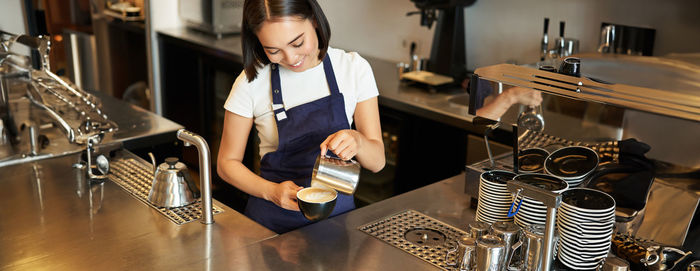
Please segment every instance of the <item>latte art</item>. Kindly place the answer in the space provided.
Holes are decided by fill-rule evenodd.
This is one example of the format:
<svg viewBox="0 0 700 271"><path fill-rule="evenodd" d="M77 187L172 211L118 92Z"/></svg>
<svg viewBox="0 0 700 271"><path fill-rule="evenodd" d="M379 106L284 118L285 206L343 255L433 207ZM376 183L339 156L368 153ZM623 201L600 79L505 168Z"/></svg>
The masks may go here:
<svg viewBox="0 0 700 271"><path fill-rule="evenodd" d="M331 190L327 190L322 188L317 188L313 187L311 188L307 188L302 190L298 192L297 197L301 200L306 202L317 203L322 203L330 201L336 199L336 192Z"/></svg>
<svg viewBox="0 0 700 271"><path fill-rule="evenodd" d="M334 196L331 192L327 192L323 191L325 192L316 192L308 193L304 196L304 200L306 201L313 202L326 202L331 200L335 197Z"/></svg>

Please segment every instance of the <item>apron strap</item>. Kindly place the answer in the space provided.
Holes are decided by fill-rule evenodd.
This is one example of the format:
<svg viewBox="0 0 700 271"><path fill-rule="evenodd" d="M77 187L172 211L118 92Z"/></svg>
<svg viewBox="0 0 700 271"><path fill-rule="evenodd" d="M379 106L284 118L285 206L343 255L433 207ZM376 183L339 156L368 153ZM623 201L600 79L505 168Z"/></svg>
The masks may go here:
<svg viewBox="0 0 700 271"><path fill-rule="evenodd" d="M287 117L283 102L279 69L279 65L273 63L270 65L272 72L271 76L272 98L272 109L275 115L276 122L284 121ZM323 60L323 66L325 75L330 91L330 96L336 95L340 93L337 82L331 62L330 58L327 53Z"/></svg>
<svg viewBox="0 0 700 271"><path fill-rule="evenodd" d="M325 74L328 85L329 86L331 95L336 95L340 93L339 90L334 72L329 55L327 53L323 60Z"/></svg>
<svg viewBox="0 0 700 271"><path fill-rule="evenodd" d="M272 100L272 109L274 112L276 118L275 118L277 122L287 119L286 113L284 107L282 95L281 90L281 84L278 64L273 64L270 65L272 71L271 76Z"/></svg>

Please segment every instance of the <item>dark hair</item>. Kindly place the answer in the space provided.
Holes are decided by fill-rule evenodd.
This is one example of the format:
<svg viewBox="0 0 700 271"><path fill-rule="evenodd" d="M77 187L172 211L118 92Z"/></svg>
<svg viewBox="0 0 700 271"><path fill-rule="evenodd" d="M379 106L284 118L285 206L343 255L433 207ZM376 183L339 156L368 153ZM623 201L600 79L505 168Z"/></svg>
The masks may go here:
<svg viewBox="0 0 700 271"><path fill-rule="evenodd" d="M270 63L270 61L257 37L256 33L259 29L262 23L269 19L293 16L303 19L310 19L314 25L318 39L319 59L323 59L327 51L330 37L330 27L326 18L322 10L316 0L246 0L244 5L241 35L244 67L245 72L249 82L253 80L257 77L257 68Z"/></svg>

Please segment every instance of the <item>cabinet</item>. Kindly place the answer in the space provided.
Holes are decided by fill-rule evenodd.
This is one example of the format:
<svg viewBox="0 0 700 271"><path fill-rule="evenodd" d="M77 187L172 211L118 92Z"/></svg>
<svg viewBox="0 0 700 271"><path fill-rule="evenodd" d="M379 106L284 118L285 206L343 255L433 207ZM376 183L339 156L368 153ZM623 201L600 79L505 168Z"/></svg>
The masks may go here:
<svg viewBox="0 0 700 271"><path fill-rule="evenodd" d="M147 83L148 81L145 24L141 22L126 22L118 20L109 20L107 26L108 44L105 45L108 49L110 79L111 85L107 87L111 90L112 96L123 99L126 89L139 82ZM141 101L141 107L150 101Z"/></svg>

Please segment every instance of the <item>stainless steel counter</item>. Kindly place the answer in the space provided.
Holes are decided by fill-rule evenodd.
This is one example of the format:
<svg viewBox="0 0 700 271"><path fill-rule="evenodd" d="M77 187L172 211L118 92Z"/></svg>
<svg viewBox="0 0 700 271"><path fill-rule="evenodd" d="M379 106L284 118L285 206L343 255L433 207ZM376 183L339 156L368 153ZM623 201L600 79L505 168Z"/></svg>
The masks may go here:
<svg viewBox="0 0 700 271"><path fill-rule="evenodd" d="M469 101L469 95L464 91L459 89L448 92L440 92L432 93L426 89L414 86L404 81L398 80L398 70L395 63L370 57L366 57L373 70L380 94L379 99L380 104L391 108L412 113L419 116L467 130L472 130L473 126L472 122L473 116L469 115L467 105ZM484 130L473 130L480 135Z"/></svg>
<svg viewBox="0 0 700 271"><path fill-rule="evenodd" d="M158 139L165 138L171 140L176 140L175 132L184 127L179 124L136 106L130 104L103 93L96 93L94 94L102 100L105 113L114 121L119 125L120 129L105 139L110 140L123 142L127 149L149 146L157 142L163 142Z"/></svg>
<svg viewBox="0 0 700 271"><path fill-rule="evenodd" d="M0 168L1 183L0 204L0 270L35 270L49 267L53 270L169 270L438 270L435 266L359 230L360 226L412 209L464 231L467 225L474 220L475 210L470 208L470 195L464 193L464 173L418 189L278 236L239 213L216 202L225 211L215 215L215 224L209 225L193 222L178 226L159 213L133 197L112 181L88 184L80 171L69 166L79 159L77 154L60 157ZM118 156L139 159L127 152L120 152Z"/></svg>
<svg viewBox="0 0 700 271"><path fill-rule="evenodd" d="M267 240L252 244L239 251L215 256L210 259L211 266L227 266L242 270L438 270L434 266L359 230L362 225L408 209L413 209L460 229L466 230L466 225L475 218L475 210L469 208L470 197L463 192L464 175L459 175L443 181L331 218ZM192 263L192 269L204 263Z"/></svg>
<svg viewBox="0 0 700 271"><path fill-rule="evenodd" d="M372 270L432 270L434 266L358 230L359 226L410 208L462 229L474 218L474 210L468 208L469 197L463 193L464 175L458 176L279 236L222 204L214 202L225 211L214 216L216 224L209 225L193 222L178 226L156 211L135 198L113 182L93 183L86 182L82 170L70 167L80 158L76 154L0 168L2 187L0 191L0 215L0 270L31 270L49 267L54 270L169 270L214 270L231 269L254 270L268 269L279 270L289 266L293 269ZM114 159L127 158L141 159L125 151L120 151Z"/></svg>
<svg viewBox="0 0 700 271"><path fill-rule="evenodd" d="M225 211L214 216L216 224L204 225L196 221L179 226L171 222L163 215L136 199L112 181L96 184L88 184L81 176L82 171L72 168L71 164L79 160L77 154L49 159L0 168L2 188L0 194L0 270L39 270L43 269L64 270L226 270L246 252L245 246L277 235L239 213L215 201ZM220 266L211 265L206 259L223 259ZM126 157L135 157L128 153L122 152Z"/></svg>

